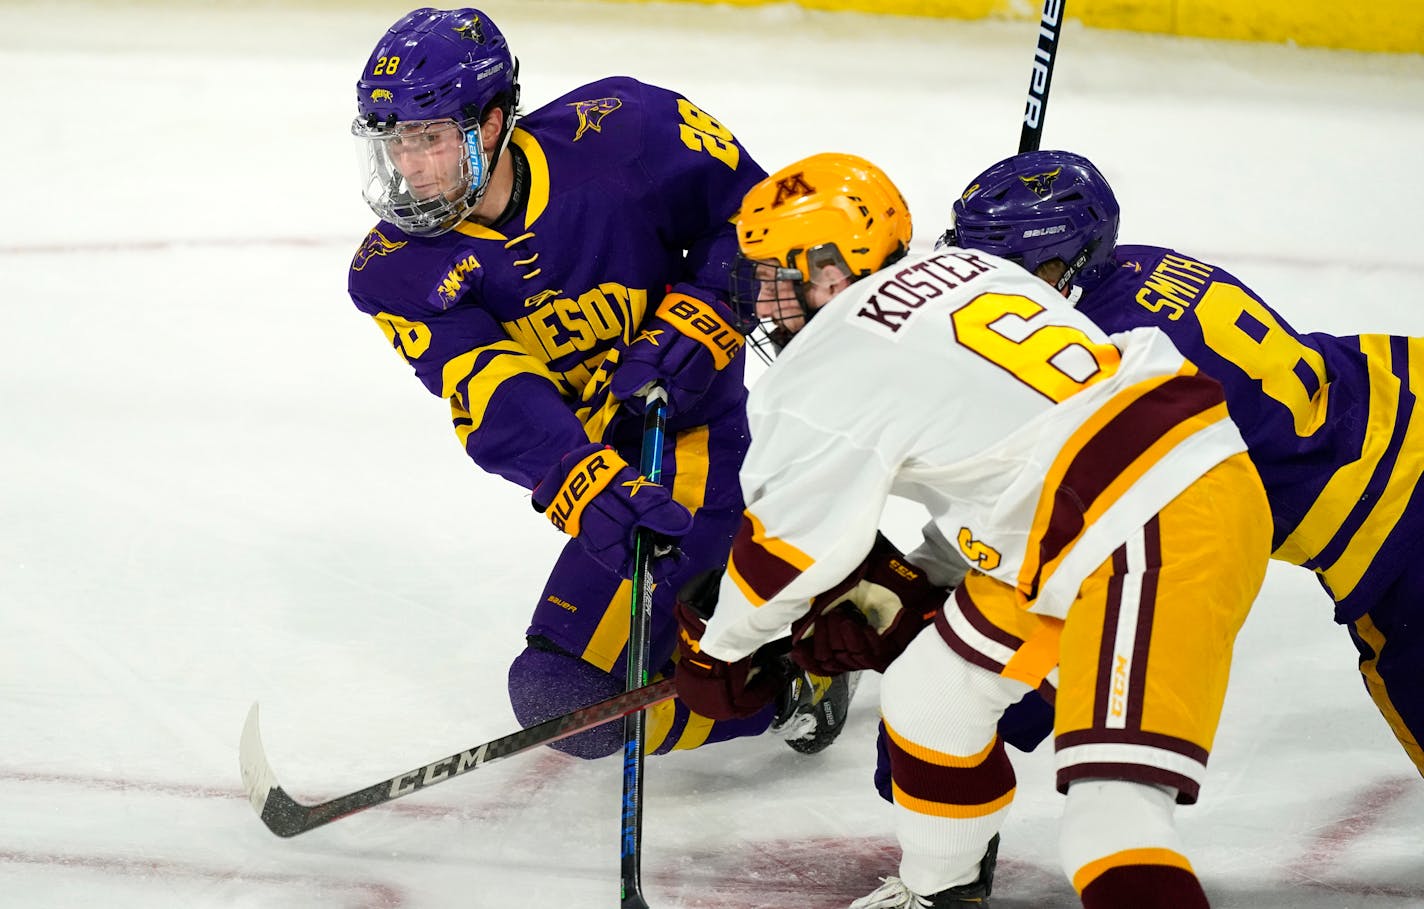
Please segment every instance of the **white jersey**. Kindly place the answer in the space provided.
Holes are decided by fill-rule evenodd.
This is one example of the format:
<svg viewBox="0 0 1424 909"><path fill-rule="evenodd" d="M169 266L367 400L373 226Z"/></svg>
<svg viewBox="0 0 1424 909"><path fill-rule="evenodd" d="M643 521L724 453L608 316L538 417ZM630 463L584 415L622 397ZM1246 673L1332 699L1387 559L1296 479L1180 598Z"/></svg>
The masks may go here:
<svg viewBox="0 0 1424 909"><path fill-rule="evenodd" d="M716 659L737 660L782 633L807 610L810 597L831 587L857 567L872 545L886 497L895 494L924 504L937 531L975 568L1017 589L1024 609L1064 618L1084 578L1159 510L1215 464L1246 449L1216 382L1199 376L1163 333L1145 328L1108 337L1042 281L1010 262L976 251L947 248L905 259L850 286L816 314L753 387L748 406L752 443L740 475L747 508L701 648Z"/></svg>

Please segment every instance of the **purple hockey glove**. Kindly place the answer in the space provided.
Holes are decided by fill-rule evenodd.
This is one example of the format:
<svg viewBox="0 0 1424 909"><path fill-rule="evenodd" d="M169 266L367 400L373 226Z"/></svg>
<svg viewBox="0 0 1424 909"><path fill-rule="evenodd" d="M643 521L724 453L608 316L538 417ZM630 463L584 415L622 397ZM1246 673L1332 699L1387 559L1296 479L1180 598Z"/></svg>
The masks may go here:
<svg viewBox="0 0 1424 909"><path fill-rule="evenodd" d="M669 394L668 413L684 412L694 405L710 387L717 373L733 361L745 344L744 335L734 327L736 320L731 310L719 302L709 303L684 294L669 293L645 323L642 331L624 351L612 379L610 391L615 398L632 404L635 411L639 409L639 392L654 382L662 382Z"/></svg>
<svg viewBox="0 0 1424 909"><path fill-rule="evenodd" d="M632 572L635 532L640 527L649 530L660 543L673 541L687 532L692 522L691 512L672 498L668 490L639 476L614 449L592 442L566 454L532 491L534 508L547 516L556 528L578 539L595 561L626 577Z"/></svg>

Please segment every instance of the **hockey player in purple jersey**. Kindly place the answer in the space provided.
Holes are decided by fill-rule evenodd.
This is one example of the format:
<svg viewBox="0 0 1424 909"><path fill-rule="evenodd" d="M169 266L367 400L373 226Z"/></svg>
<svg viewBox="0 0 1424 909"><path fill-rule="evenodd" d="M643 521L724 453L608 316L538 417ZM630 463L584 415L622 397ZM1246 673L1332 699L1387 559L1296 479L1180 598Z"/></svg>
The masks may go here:
<svg viewBox="0 0 1424 909"><path fill-rule="evenodd" d="M1190 361L1224 386L1230 414L1240 427L1267 491L1272 512L1274 557L1312 570L1335 603L1334 619L1347 628L1359 654L1359 667L1367 690L1414 764L1424 773L1424 482L1424 419L1418 398L1424 391L1424 338L1381 335L1337 336L1296 331L1245 284L1221 268L1168 248L1116 244L1120 208L1104 176L1084 157L1060 151L1038 151L1010 157L976 177L953 207L954 223L944 242L1013 259L1063 292L1086 315L1109 333L1147 325L1163 330Z"/></svg>
<svg viewBox="0 0 1424 909"><path fill-rule="evenodd" d="M532 500L570 540L557 560L534 608L525 648L508 671L510 700L520 722L528 726L620 691L625 677L632 539L637 526L678 544L678 557L656 561L649 666L669 673L676 640L672 596L686 578L725 563L743 506L737 475L748 443L741 350L749 323L726 306L728 271L738 249L730 221L745 191L766 175L719 121L674 92L618 76L582 86L526 115L520 111L517 64L500 29L478 9L421 9L404 16L379 40L357 84L358 115L352 127L365 167L364 197L379 218L349 266L349 293L357 308L371 316L428 390L450 402L455 434L475 464L532 491ZM787 696L752 718L714 723L671 701L649 711L648 750L658 753L761 732L780 721L796 750L817 750L838 733L849 696L848 685L812 685L788 672ZM642 391L657 381L670 395L661 486L638 477ZM558 742L561 749L588 759L612 753L623 744L617 723ZM812 709L810 690L833 699L835 710ZM508 609L514 604L477 602L476 609Z"/></svg>

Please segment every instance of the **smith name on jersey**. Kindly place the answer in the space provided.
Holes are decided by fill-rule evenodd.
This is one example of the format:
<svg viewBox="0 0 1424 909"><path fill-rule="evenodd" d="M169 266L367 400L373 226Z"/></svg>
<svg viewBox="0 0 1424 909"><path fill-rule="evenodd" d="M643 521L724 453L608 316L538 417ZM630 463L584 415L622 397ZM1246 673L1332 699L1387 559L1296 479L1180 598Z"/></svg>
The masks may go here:
<svg viewBox="0 0 1424 909"><path fill-rule="evenodd" d="M670 290L709 300L726 297L728 265L737 249L730 219L744 191L765 175L724 127L684 97L619 76L586 85L519 119L507 151L526 175L527 192L510 217L493 228L466 221L442 236L413 237L382 221L370 232L350 265L349 292L356 306L373 317L428 390L450 401L456 433L472 458L483 467L530 489L564 453L591 439L616 443L622 426L603 395L613 350L633 341L645 317ZM669 430L703 425L740 410L745 393L739 357L694 409L678 413Z"/></svg>
<svg viewBox="0 0 1424 909"><path fill-rule="evenodd" d="M1166 248L1124 245L1116 249L1117 268L1105 283L1080 299L1078 308L1109 332L1149 325L1166 333L1186 357L1223 384L1231 413L1244 435L1272 505L1275 557L1315 570L1337 603L1336 621L1353 622L1409 565L1409 552L1424 532L1424 492L1418 488L1424 469L1424 411L1416 407L1416 394L1424 388L1424 339L1379 335L1341 337L1297 331L1230 273Z"/></svg>

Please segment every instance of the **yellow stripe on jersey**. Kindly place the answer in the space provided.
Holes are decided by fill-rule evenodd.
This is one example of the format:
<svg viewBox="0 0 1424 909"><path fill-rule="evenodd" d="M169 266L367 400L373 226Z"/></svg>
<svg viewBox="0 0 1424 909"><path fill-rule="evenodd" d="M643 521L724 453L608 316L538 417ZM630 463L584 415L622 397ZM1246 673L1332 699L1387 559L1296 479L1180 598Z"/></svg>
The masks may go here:
<svg viewBox="0 0 1424 909"><path fill-rule="evenodd" d="M530 185L526 209L525 228L530 228L547 207L549 197L550 183L547 157L535 138L524 129L516 127L511 135L511 143L518 145L525 156L530 168ZM505 242L510 239L503 232L465 219L454 226L453 231L477 239Z"/></svg>
<svg viewBox="0 0 1424 909"><path fill-rule="evenodd" d="M1053 515L1056 494L1076 456L1093 439L1115 418L1131 404L1148 392L1170 380L1171 376L1162 376L1130 387L1112 398L1081 424L1065 442L1047 473L1043 486L1043 496L1039 501L1029 533L1029 541L1041 541L1047 534L1049 522ZM1026 550L1017 585L1020 592L1035 589L1034 579L1038 577L1041 569L1039 562L1040 551L1037 546L1030 544Z"/></svg>
<svg viewBox="0 0 1424 909"><path fill-rule="evenodd" d="M525 228L531 227L547 207L550 194L550 177L547 158L536 138L522 128L516 127L511 136L511 142L519 147L524 153L530 169L530 182L526 207Z"/></svg>
<svg viewBox="0 0 1424 909"><path fill-rule="evenodd" d="M509 239L503 234L495 229L467 220L457 223L453 229L456 232L476 239L491 240L503 242Z"/></svg>
<svg viewBox="0 0 1424 909"><path fill-rule="evenodd" d="M710 433L708 427L704 425L679 432L676 440L674 474L672 492L673 499L694 513L704 505L710 461L708 445Z"/></svg>
<svg viewBox="0 0 1424 909"><path fill-rule="evenodd" d="M469 420L468 425L457 425L456 431L462 445L481 424L492 397L502 383L513 376L521 374L535 375L557 385L554 375L515 341L501 341L474 349L449 360L442 369L442 395L450 400L453 414L457 420ZM484 354L491 354L483 366L476 370L476 364Z"/></svg>
<svg viewBox="0 0 1424 909"><path fill-rule="evenodd" d="M1365 335L1359 340L1369 363L1370 399L1366 438L1359 458L1336 471L1306 515L1272 556L1296 564L1304 564L1328 547L1361 499L1389 446L1398 421L1401 387L1393 368L1389 336ZM1367 518L1333 564L1318 567L1336 601L1342 600L1354 590L1379 548L1399 520L1419 479L1424 457L1424 408L1414 407L1388 483ZM1424 339L1409 339L1410 387L1424 392Z"/></svg>
<svg viewBox="0 0 1424 909"><path fill-rule="evenodd" d="M1081 895L1084 889L1103 874L1115 868L1134 866L1165 866L1178 868L1194 875L1194 870L1186 857L1173 850L1157 847L1146 847L1120 851L1089 863L1076 871L1072 877L1072 883L1076 891Z"/></svg>
<svg viewBox="0 0 1424 909"><path fill-rule="evenodd" d="M575 417L579 419L589 440L593 442L603 442L603 436L613 419L620 411L622 402L610 395L606 395L598 409L582 408L575 412Z"/></svg>
<svg viewBox="0 0 1424 909"><path fill-rule="evenodd" d="M1156 436L1122 440L1122 445L1140 441L1143 446L1117 475L1097 490L1079 489L1069 490L1074 498L1090 497L1090 501L1082 501L1082 527L1070 538L1049 540L1055 514L1062 504L1060 495L1070 471L1080 467L1084 452L1112 422L1132 405L1177 380L1197 375L1197 369L1189 362L1174 375L1140 382L1118 393L1070 436L1050 467L1037 508L1017 586L1023 603L1032 598L1072 550L1072 545L1087 527L1099 519L1154 467L1187 438L1207 427L1228 419L1224 399L1205 409L1191 413L1165 430L1152 429ZM1040 561L1046 551L1048 559Z"/></svg>
<svg viewBox="0 0 1424 909"><path fill-rule="evenodd" d="M1342 599L1352 592L1370 566L1374 557L1402 516L1420 478L1419 452L1424 451L1424 408L1416 405L1413 409L1392 471L1383 491L1364 522L1340 556L1332 565L1323 568L1324 577L1335 599Z"/></svg>

